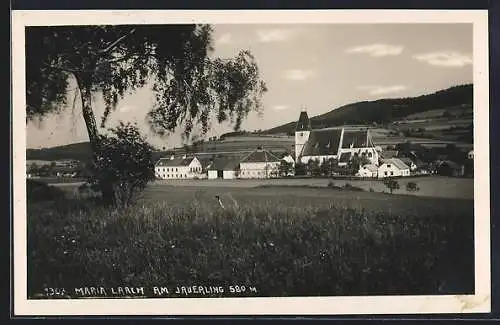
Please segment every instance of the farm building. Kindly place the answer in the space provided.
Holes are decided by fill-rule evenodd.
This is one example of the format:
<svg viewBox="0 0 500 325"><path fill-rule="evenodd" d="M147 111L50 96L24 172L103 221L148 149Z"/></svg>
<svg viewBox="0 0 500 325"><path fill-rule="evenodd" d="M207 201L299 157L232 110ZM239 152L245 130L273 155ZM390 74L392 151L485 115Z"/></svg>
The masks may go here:
<svg viewBox="0 0 500 325"><path fill-rule="evenodd" d="M363 166L359 169L358 176L363 177L378 177L378 168L376 165L372 164L367 164Z"/></svg>
<svg viewBox="0 0 500 325"><path fill-rule="evenodd" d="M208 179L233 179L237 178L239 171L239 164L238 160L229 158L216 158L213 163L209 165L207 169L208 171Z"/></svg>
<svg viewBox="0 0 500 325"><path fill-rule="evenodd" d="M268 151L261 148L257 149L245 157L240 161L240 178L264 178L277 177L280 163L282 160L275 155Z"/></svg>
<svg viewBox="0 0 500 325"><path fill-rule="evenodd" d="M397 158L387 159L382 161L382 164L378 168L378 178L395 177L406 176L410 176L410 167Z"/></svg>
<svg viewBox="0 0 500 325"><path fill-rule="evenodd" d="M202 166L199 160L195 157L188 157L184 156L180 158L176 158L173 156L169 158L162 158L156 163L155 168L155 174L157 178L166 179L192 179L196 177L200 178L203 177Z"/></svg>
<svg viewBox="0 0 500 325"><path fill-rule="evenodd" d="M412 159L405 157L400 157L402 158L397 158L400 160L408 166L410 167L410 171L413 171L417 169L417 165L412 161Z"/></svg>
<svg viewBox="0 0 500 325"><path fill-rule="evenodd" d="M464 175L464 166L461 166L454 162L449 160L442 160L444 161L439 161L436 166L436 170L437 174L444 176L446 176L459 177Z"/></svg>
<svg viewBox="0 0 500 325"><path fill-rule="evenodd" d="M295 137L295 156L297 162L307 163L310 160L318 160L320 164L332 158L341 160L342 157L346 157L347 161L356 153L360 155L366 155L372 164L378 164L378 153L374 145L368 129L362 129L332 128L328 128L313 130L309 119L306 110L302 109L296 128Z"/></svg>

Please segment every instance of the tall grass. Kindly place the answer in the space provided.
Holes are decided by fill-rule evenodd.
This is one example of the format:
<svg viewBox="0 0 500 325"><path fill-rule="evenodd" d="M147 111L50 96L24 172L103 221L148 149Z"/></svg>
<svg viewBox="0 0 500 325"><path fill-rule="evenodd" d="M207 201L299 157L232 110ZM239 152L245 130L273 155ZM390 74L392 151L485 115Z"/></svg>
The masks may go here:
<svg viewBox="0 0 500 325"><path fill-rule="evenodd" d="M148 202L123 211L114 211L98 207L86 201L67 200L55 203L28 203L28 287L30 296L42 291L45 286L68 288L86 286L228 285L241 284L256 287L261 296L411 294L466 293L473 292L473 219L467 216L455 217L444 215L394 215L342 208L330 204L293 207L267 200L228 205L224 210L210 201L200 199L198 192L186 206L172 206L156 202ZM458 269L462 278L450 284L450 278ZM458 260L451 257L460 254Z"/></svg>

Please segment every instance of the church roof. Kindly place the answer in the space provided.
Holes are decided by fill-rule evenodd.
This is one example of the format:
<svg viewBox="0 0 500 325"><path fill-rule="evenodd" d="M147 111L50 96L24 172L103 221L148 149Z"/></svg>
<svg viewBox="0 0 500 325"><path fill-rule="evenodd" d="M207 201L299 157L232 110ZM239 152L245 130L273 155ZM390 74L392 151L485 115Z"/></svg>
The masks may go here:
<svg viewBox="0 0 500 325"><path fill-rule="evenodd" d="M331 155L337 155L339 145L342 132L342 129L320 129L311 131L309 138L303 149L302 156L308 156Z"/></svg>
<svg viewBox="0 0 500 325"><path fill-rule="evenodd" d="M312 129L311 126L311 124L306 111L302 111L299 117L296 128L296 131L307 131Z"/></svg>
<svg viewBox="0 0 500 325"><path fill-rule="evenodd" d="M368 143L367 142L367 130L344 130L342 148L360 148L367 147Z"/></svg>

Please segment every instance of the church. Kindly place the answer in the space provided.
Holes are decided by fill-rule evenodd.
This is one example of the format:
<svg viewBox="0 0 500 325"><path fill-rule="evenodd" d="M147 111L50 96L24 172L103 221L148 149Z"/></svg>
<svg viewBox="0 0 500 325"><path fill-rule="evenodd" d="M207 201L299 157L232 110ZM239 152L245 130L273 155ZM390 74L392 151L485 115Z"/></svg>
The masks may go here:
<svg viewBox="0 0 500 325"><path fill-rule="evenodd" d="M318 160L320 164L332 158L338 160L339 166L345 166L354 155L365 155L372 165L378 166L379 158L379 154L374 145L368 129L338 127L319 129L312 129L310 121L306 110L302 109L297 124L295 134L295 154L296 162L300 162L305 164L310 160Z"/></svg>

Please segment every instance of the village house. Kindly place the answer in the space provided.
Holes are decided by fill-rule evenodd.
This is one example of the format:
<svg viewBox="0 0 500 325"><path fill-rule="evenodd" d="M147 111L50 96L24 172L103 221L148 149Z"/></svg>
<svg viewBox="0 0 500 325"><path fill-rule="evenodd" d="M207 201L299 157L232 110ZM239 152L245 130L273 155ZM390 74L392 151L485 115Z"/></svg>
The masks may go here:
<svg viewBox="0 0 500 325"><path fill-rule="evenodd" d="M410 167L410 171L415 171L417 169L417 165L412 161L412 159L406 157L397 158L400 160L405 164Z"/></svg>
<svg viewBox="0 0 500 325"><path fill-rule="evenodd" d="M390 158L392 159L383 160L381 165L378 168L378 178L395 177L410 176L410 167L397 158Z"/></svg>
<svg viewBox="0 0 500 325"><path fill-rule="evenodd" d="M442 176L459 177L463 176L465 168L452 161L448 160L444 160L442 161L438 161L436 165L436 173Z"/></svg>
<svg viewBox="0 0 500 325"><path fill-rule="evenodd" d="M373 164L378 165L378 153L374 145L368 129L348 129L343 127L339 128L326 128L313 130L309 119L306 110L303 108L298 120L295 133L295 152L296 162L307 164L309 160L317 160L320 164L331 159L338 159L340 165L346 165L349 160L356 154L363 155Z"/></svg>
<svg viewBox="0 0 500 325"><path fill-rule="evenodd" d="M238 177L239 171L239 161L234 158L217 158L207 167L208 173L208 179L234 179Z"/></svg>
<svg viewBox="0 0 500 325"><path fill-rule="evenodd" d="M259 147L259 148L254 151L245 157L240 161L240 178L266 178L277 177L280 163L282 160L275 155L270 152Z"/></svg>
<svg viewBox="0 0 500 325"><path fill-rule="evenodd" d="M371 177L375 178L378 177L378 166L377 166L373 164L367 164L365 165L360 167L360 169L357 176L362 177Z"/></svg>
<svg viewBox="0 0 500 325"><path fill-rule="evenodd" d="M179 158L175 158L173 155L169 158L162 158L156 163L155 168L155 174L157 178L164 179L186 179L201 178L203 177L202 166L199 160L195 157L189 157L183 156Z"/></svg>

